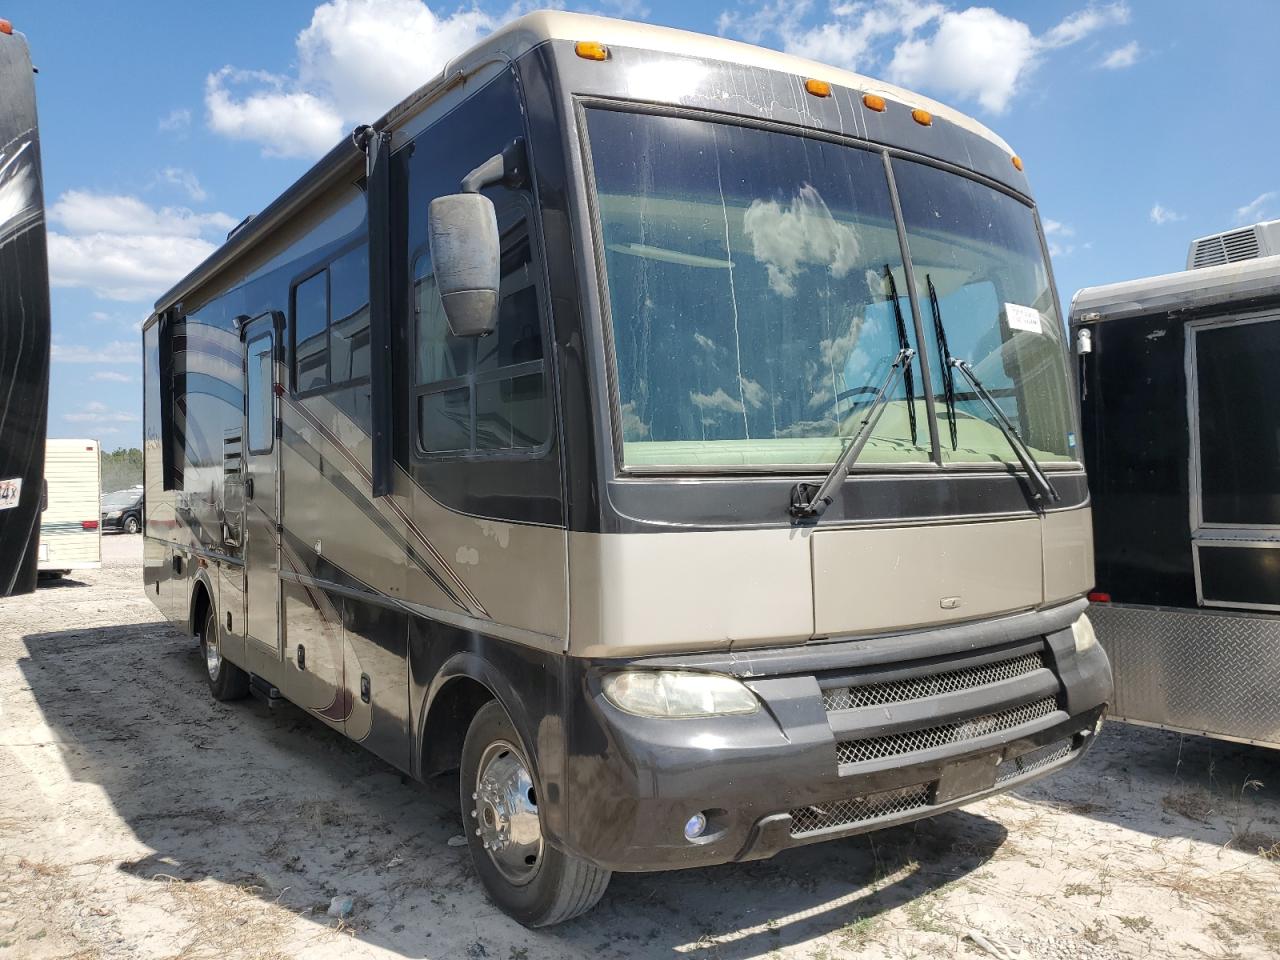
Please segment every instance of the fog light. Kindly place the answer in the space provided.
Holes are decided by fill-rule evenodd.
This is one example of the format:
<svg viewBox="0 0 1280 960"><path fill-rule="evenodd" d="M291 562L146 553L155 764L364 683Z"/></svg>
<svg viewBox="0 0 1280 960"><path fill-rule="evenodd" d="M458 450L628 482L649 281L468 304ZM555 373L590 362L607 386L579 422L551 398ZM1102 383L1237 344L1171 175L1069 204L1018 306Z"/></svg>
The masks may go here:
<svg viewBox="0 0 1280 960"><path fill-rule="evenodd" d="M704 813L698 812L688 819L684 827L684 834L687 840L693 840L698 838L705 832L708 822Z"/></svg>

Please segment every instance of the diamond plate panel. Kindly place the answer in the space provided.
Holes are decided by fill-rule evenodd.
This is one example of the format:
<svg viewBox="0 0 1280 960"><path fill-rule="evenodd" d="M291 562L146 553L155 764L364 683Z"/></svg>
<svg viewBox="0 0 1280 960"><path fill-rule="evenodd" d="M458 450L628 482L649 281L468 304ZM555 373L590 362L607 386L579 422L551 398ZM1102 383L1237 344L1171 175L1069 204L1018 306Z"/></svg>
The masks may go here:
<svg viewBox="0 0 1280 960"><path fill-rule="evenodd" d="M1111 661L1115 680L1115 702L1112 713L1120 718L1280 747L1280 618L1095 604L1087 612Z"/></svg>

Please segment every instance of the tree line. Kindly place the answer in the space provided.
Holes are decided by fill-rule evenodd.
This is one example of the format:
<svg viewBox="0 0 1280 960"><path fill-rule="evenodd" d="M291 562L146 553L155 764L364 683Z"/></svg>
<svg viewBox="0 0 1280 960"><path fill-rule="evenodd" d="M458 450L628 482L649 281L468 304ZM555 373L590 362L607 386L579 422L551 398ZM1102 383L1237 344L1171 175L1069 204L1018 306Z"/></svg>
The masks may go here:
<svg viewBox="0 0 1280 960"><path fill-rule="evenodd" d="M109 453L105 450L101 450L101 488L104 494L142 484L143 480L143 454L139 448L118 448Z"/></svg>

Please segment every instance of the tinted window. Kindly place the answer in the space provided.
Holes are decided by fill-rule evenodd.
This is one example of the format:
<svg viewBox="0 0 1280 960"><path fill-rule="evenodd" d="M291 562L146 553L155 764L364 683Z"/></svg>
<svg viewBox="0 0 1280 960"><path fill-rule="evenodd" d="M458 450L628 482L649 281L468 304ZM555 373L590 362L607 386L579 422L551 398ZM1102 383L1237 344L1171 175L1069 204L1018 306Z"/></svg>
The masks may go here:
<svg viewBox="0 0 1280 960"><path fill-rule="evenodd" d="M324 386L329 382L327 365L328 353L326 334L328 311L328 278L326 270L298 285L295 292L294 311L295 345L295 378L297 391L305 391Z"/></svg>
<svg viewBox="0 0 1280 960"><path fill-rule="evenodd" d="M367 245L362 245L335 260L330 267L330 305L331 315L329 341L331 382L339 383L369 376L369 277Z"/></svg>
<svg viewBox="0 0 1280 960"><path fill-rule="evenodd" d="M493 334L482 338L458 338L451 335L431 269L429 254L420 258L415 267L414 290L418 394L418 433L420 448L427 452L496 451L538 447L548 440L550 420L547 398L540 313L528 223L520 210L501 218L508 223L502 230L502 279L498 326Z"/></svg>

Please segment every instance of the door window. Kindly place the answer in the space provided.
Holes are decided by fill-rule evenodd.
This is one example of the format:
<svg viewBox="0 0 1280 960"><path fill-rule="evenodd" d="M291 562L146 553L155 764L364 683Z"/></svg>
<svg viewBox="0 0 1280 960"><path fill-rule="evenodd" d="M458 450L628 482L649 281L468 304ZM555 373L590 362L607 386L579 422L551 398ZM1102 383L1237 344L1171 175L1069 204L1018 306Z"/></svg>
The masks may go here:
<svg viewBox="0 0 1280 960"><path fill-rule="evenodd" d="M250 452L254 454L268 453L272 450L274 437L273 396L273 337L269 333L251 340L247 349L247 370L246 401Z"/></svg>

